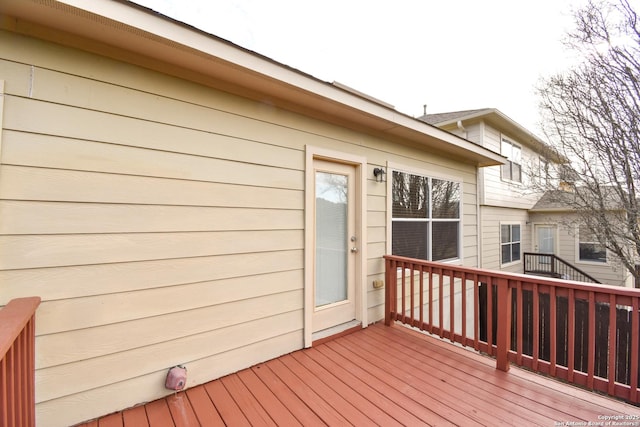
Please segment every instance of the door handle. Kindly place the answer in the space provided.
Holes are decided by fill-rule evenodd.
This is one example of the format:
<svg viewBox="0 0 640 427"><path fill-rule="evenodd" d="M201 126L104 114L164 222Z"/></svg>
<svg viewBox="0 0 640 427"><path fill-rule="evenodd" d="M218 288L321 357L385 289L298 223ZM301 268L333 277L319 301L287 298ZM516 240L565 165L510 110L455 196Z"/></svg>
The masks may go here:
<svg viewBox="0 0 640 427"><path fill-rule="evenodd" d="M356 253L358 252L358 248L356 247L352 247L351 250L352 253Z"/></svg>

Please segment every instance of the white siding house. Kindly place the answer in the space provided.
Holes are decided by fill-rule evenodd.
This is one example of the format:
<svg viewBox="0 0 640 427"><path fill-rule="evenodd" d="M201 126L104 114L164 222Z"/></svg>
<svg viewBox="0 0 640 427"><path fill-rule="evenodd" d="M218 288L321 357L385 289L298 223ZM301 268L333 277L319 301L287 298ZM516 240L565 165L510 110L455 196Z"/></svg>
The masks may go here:
<svg viewBox="0 0 640 427"><path fill-rule="evenodd" d="M519 273L524 271L523 252L542 253L552 253L602 283L620 286L632 286L631 276L624 267L610 257L602 256L597 259L588 259L580 254L580 246L585 247L592 243L580 239L579 226L573 225L567 226L567 219L575 215L568 207L546 202L547 194L535 191L531 183L532 179L553 179L546 174L549 162L561 163L565 161L560 156L548 147L546 143L496 109L475 110L423 115L420 119L469 140L483 147L500 153L508 159L505 165L482 168L478 173L481 234L480 245L480 264L483 268L496 269Z"/></svg>
<svg viewBox="0 0 640 427"><path fill-rule="evenodd" d="M451 189L445 223L458 236L446 252L450 262L479 266L478 197L490 197L477 181L480 168L505 162L496 152L395 111L387 105L346 89L320 80L123 0L70 1L4 0L0 7L0 306L14 298L35 295L43 298L36 319L36 408L39 427L70 425L166 395L164 380L169 367L180 364L188 368L187 388L312 344L315 334L355 325L363 327L383 317L384 291L373 283L384 278L383 255L392 249L391 177L403 172ZM344 288L325 293L329 304L321 300L324 271L341 267ZM344 222L343 232L323 234L330 242L315 237L336 218ZM377 182L373 170L385 170L383 182ZM334 203L336 209L317 209L324 202Z"/></svg>
<svg viewBox="0 0 640 427"><path fill-rule="evenodd" d="M480 264L483 268L496 269L519 273L523 272L523 252L531 250L534 228L529 219L529 209L533 207L540 196L531 191L528 182L530 177L526 169L534 164L538 164L548 151L544 142L496 109L482 109L476 110L424 115L420 119L466 138L482 147L501 153L508 159L506 164L479 169L479 200L481 231L480 248Z"/></svg>

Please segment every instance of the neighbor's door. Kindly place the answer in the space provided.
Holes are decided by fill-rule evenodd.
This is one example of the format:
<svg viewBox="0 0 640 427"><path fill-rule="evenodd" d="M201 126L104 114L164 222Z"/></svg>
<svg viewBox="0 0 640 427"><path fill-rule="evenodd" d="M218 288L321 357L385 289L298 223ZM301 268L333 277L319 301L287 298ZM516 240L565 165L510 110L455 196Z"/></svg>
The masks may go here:
<svg viewBox="0 0 640 427"><path fill-rule="evenodd" d="M535 249L534 247L536 253L542 253L555 254L555 249L556 245L555 241L556 231L556 225L537 225L537 223L534 227L535 241ZM549 263L550 261L549 257L540 258L540 262Z"/></svg>
<svg viewBox="0 0 640 427"><path fill-rule="evenodd" d="M357 256L360 246L360 242L356 233L356 171L355 166L314 159L315 198L314 229L314 286L312 331L316 332L356 319L355 288L355 269Z"/></svg>

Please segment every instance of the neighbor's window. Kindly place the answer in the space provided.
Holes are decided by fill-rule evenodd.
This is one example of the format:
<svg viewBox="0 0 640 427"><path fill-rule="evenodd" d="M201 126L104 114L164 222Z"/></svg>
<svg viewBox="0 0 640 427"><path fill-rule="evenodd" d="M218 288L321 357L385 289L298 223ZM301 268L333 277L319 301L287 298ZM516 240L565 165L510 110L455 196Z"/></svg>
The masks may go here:
<svg viewBox="0 0 640 427"><path fill-rule="evenodd" d="M606 256L606 249L603 245L599 243L597 238L586 226L580 226L578 235L579 241L579 261L598 262L604 263L607 261Z"/></svg>
<svg viewBox="0 0 640 427"><path fill-rule="evenodd" d="M392 254L420 259L437 261L460 258L459 242L461 234L461 198L460 183L397 171L393 171L392 183Z"/></svg>
<svg viewBox="0 0 640 427"><path fill-rule="evenodd" d="M502 166L502 180L509 180L518 182L522 182L521 162L522 162L521 148L505 138L502 138L501 147L501 153L508 159L507 163Z"/></svg>
<svg viewBox="0 0 640 427"><path fill-rule="evenodd" d="M550 169L549 162L546 158L540 157L540 178L541 183L545 185L549 185L550 183Z"/></svg>
<svg viewBox="0 0 640 427"><path fill-rule="evenodd" d="M519 224L503 224L500 226L501 244L501 264L507 264L513 262L520 261L521 257L521 229Z"/></svg>

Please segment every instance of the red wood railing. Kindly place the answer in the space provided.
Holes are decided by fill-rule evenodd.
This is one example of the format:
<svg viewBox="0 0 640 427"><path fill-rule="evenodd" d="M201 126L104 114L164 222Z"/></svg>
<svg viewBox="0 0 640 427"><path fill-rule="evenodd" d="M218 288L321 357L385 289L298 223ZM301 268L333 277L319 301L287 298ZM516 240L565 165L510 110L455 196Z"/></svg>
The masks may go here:
<svg viewBox="0 0 640 427"><path fill-rule="evenodd" d="M479 269L393 256L385 256L386 272L385 321L387 325L397 321L496 357L496 368L507 371L511 363L634 403L640 402L639 376L640 306L640 290Z"/></svg>
<svg viewBox="0 0 640 427"><path fill-rule="evenodd" d="M11 300L0 312L0 427L24 427L35 426L35 312L40 302L40 297L32 297Z"/></svg>

